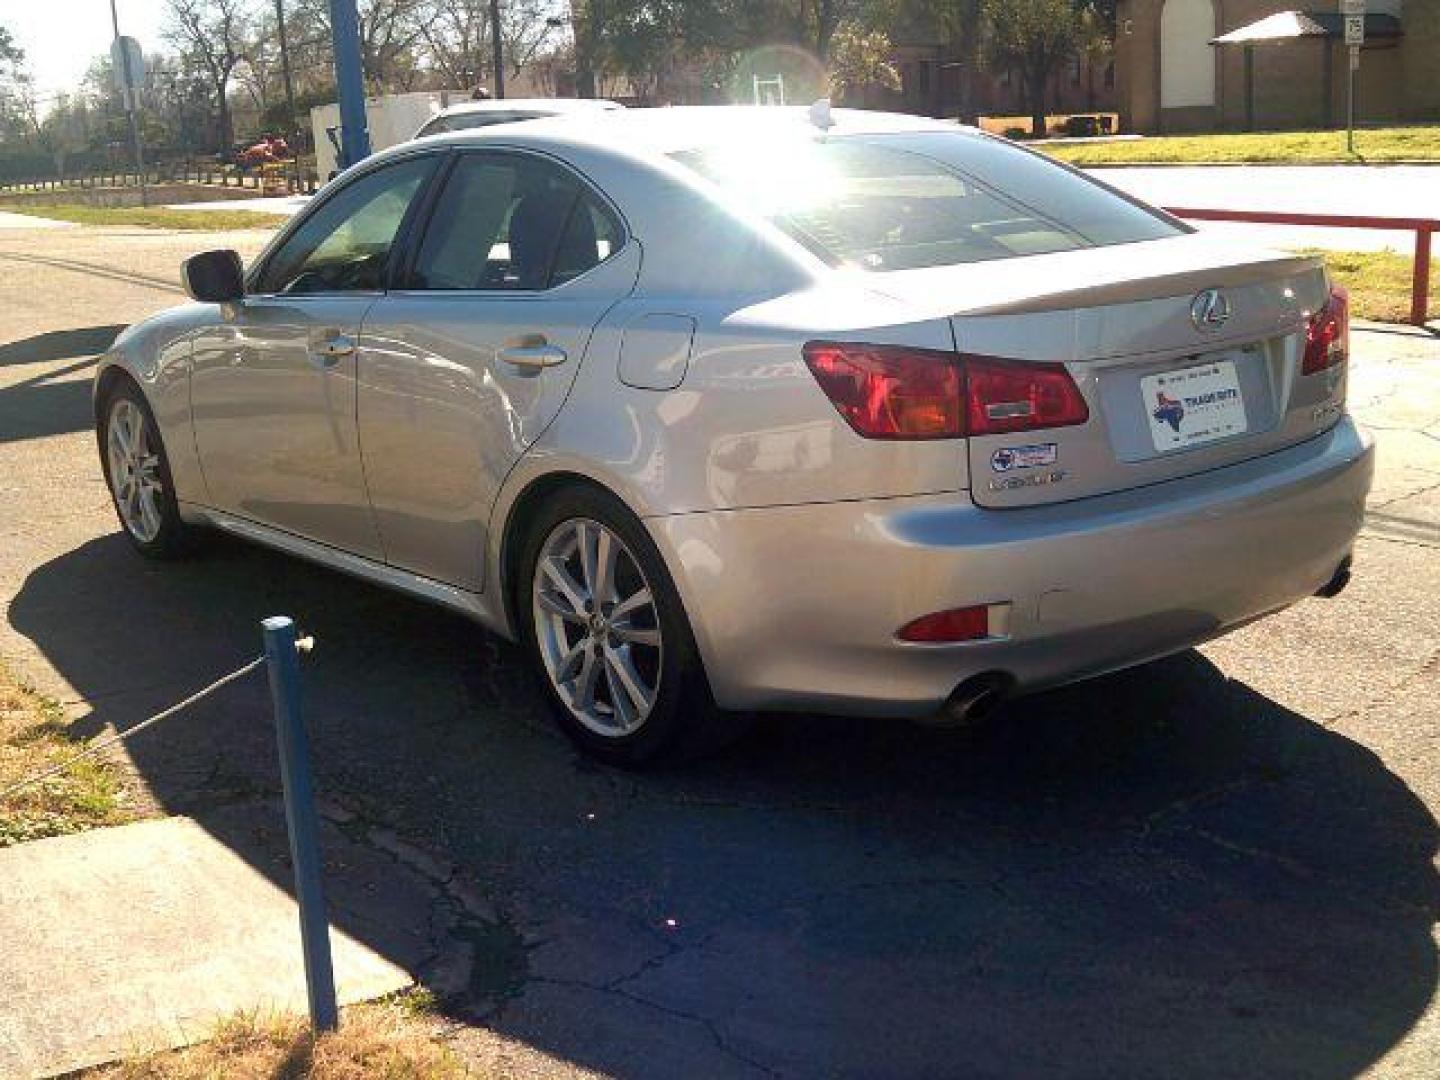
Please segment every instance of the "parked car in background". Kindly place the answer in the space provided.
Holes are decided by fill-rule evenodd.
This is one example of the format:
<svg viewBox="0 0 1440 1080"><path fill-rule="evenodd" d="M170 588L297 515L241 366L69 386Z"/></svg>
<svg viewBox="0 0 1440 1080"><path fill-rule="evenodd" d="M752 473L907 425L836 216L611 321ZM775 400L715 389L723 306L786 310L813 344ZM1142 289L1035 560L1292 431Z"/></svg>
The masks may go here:
<svg viewBox="0 0 1440 1080"><path fill-rule="evenodd" d="M416 133L416 137L480 128L500 124L560 115L582 115L598 111L620 110L624 107L618 103L602 99L558 98L540 98L536 99L499 99L465 102L449 106L424 123Z"/></svg>
<svg viewBox="0 0 1440 1080"><path fill-rule="evenodd" d="M1345 581L1373 470L1372 442L1347 416L1348 302L1317 259L1227 244L1028 149L944 121L821 109L692 108L593 112L418 139L362 162L326 189L282 231L244 276L234 251L198 254L183 269L193 302L130 327L100 359L94 401L102 463L126 536L146 556L179 554L200 526L216 527L457 609L523 644L566 732L606 760L638 765L722 731L723 710L815 709L894 716L972 715L1006 696L1095 675L1184 649Z"/></svg>

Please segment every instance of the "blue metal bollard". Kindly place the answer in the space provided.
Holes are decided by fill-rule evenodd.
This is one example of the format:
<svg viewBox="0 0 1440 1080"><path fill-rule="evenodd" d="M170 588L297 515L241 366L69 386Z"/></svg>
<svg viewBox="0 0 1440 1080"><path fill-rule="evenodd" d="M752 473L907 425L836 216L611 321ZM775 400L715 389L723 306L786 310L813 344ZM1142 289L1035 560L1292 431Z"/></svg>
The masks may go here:
<svg viewBox="0 0 1440 1080"><path fill-rule="evenodd" d="M275 715L286 817L296 888L310 1017L315 1031L332 1031L338 1026L338 1015L326 910L323 896L317 820L309 761L308 741L300 709L300 690L296 630L292 618L277 615L262 621L265 652Z"/></svg>
<svg viewBox="0 0 1440 1080"><path fill-rule="evenodd" d="M341 155L339 166L341 171L368 157L371 151L365 107L359 21L355 0L329 0L335 73L341 118Z"/></svg>

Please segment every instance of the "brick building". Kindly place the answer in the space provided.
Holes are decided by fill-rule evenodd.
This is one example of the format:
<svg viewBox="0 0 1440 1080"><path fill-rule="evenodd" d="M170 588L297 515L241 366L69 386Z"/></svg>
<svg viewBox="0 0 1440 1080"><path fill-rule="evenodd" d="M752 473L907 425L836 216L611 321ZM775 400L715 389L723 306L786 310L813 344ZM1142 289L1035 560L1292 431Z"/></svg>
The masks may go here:
<svg viewBox="0 0 1440 1080"><path fill-rule="evenodd" d="M979 115L1028 117L1029 107L1023 82L1017 73L989 68L975 71L962 62L952 44L920 42L922 35L897 33L892 61L902 82L898 92L873 87L846 103L931 116L956 118L967 96L971 110ZM1088 113L1113 111L1115 98L1114 68L1107 56L1091 60L1078 56L1053 73L1047 85L1046 102L1050 114ZM962 80L968 84L962 93Z"/></svg>
<svg viewBox="0 0 1440 1080"><path fill-rule="evenodd" d="M1123 129L1147 133L1173 133L1193 131L1337 127L1344 124L1347 57L1337 0L1215 0L1118 0L1115 54L1115 92ZM1356 84L1357 119L1366 122L1440 119L1440 0L1368 0L1365 45ZM1304 16L1292 21L1309 31L1290 40L1245 46L1212 47L1210 40L1288 10ZM1251 52L1250 102L1247 108L1246 51Z"/></svg>

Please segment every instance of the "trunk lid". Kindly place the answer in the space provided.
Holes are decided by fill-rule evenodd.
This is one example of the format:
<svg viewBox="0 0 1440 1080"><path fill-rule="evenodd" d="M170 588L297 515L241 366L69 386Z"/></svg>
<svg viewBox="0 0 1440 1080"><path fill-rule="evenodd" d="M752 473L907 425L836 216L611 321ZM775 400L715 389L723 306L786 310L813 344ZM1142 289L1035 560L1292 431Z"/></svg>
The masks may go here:
<svg viewBox="0 0 1440 1080"><path fill-rule="evenodd" d="M1323 265L1318 259L1239 248L1193 234L1174 239L887 275L886 291L931 309L946 305L960 353L1065 365L1085 398L1090 414L1086 424L967 439L972 496L979 505L998 508L1033 506L1123 490L1207 471L1275 451L1311 437L1337 421L1343 399L1344 364L1312 377L1300 375L1309 318L1329 297Z"/></svg>

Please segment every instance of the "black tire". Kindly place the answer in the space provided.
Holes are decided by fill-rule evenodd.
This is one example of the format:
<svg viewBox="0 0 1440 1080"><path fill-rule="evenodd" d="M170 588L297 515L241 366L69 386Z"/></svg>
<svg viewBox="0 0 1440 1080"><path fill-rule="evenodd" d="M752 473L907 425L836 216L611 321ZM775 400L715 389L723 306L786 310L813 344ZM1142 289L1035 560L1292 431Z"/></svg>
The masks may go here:
<svg viewBox="0 0 1440 1080"><path fill-rule="evenodd" d="M184 556L194 549L197 531L184 523L179 513L169 461L158 426L143 393L131 380L123 378L115 382L99 406L97 422L97 438L103 473L123 534L139 553L148 558L166 560ZM112 473L111 455L108 448L111 427L115 423L122 401L137 409L144 425L149 448L157 460L153 472L161 484L153 503L158 516L158 527L152 536L141 535L127 520L127 516L121 505Z"/></svg>
<svg viewBox="0 0 1440 1080"><path fill-rule="evenodd" d="M734 737L743 725L716 707L686 613L662 557L642 524L618 498L593 487L572 487L551 494L530 519L522 544L514 596L516 614L524 649L563 731L583 751L607 763L628 769L687 760L714 749ZM535 580L541 553L553 533L576 522L599 523L616 535L638 564L653 599L654 623L658 626L663 644L657 664L659 682L649 711L636 731L626 734L600 734L582 721L560 694L544 660L534 604Z"/></svg>

